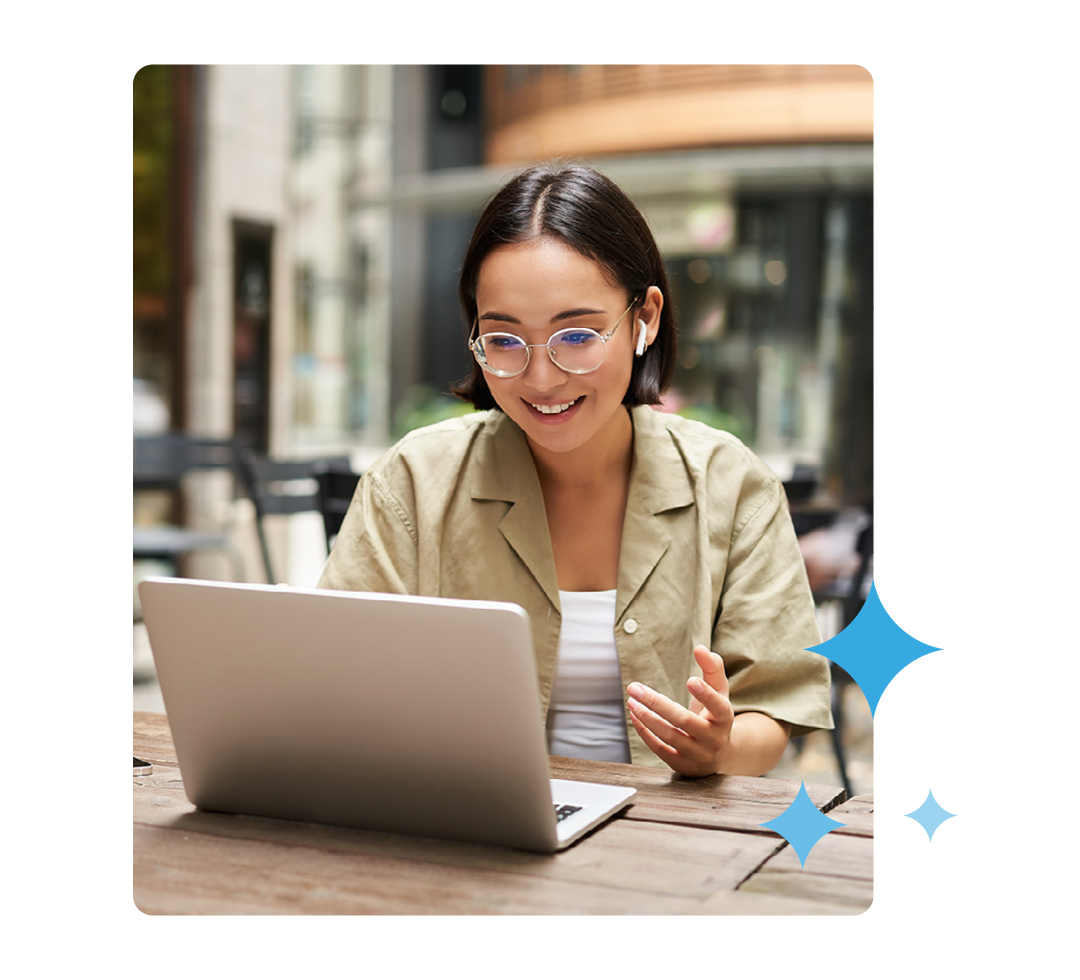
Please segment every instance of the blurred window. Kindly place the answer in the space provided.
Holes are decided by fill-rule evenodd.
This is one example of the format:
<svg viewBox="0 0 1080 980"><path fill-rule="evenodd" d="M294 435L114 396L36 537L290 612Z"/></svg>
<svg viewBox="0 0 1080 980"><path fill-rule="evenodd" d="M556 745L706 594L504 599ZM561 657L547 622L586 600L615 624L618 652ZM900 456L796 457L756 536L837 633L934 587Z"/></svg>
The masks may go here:
<svg viewBox="0 0 1080 980"><path fill-rule="evenodd" d="M847 198L791 193L741 196L737 203L736 229L732 246L724 250L694 249L691 237L669 232L659 244L666 257L680 327L678 364L666 407L733 432L781 470L801 462L821 470L832 496L852 503L872 497L872 331L871 264L866 258L871 233L869 196ZM663 212L665 229L674 223L670 212Z"/></svg>
<svg viewBox="0 0 1080 980"><path fill-rule="evenodd" d="M296 157L303 157L311 153L315 140L315 113L314 68L308 65L299 65L294 67L293 74L294 129L293 140L293 152Z"/></svg>

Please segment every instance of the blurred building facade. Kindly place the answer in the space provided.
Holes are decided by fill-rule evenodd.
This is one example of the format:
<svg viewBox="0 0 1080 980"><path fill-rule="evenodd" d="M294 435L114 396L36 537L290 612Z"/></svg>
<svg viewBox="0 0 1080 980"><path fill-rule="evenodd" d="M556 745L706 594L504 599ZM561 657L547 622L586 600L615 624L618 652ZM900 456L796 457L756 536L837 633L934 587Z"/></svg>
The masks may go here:
<svg viewBox="0 0 1080 980"><path fill-rule="evenodd" d="M798 462L820 470L825 494L841 506L872 498L872 79L859 66L148 66L135 78L135 376L160 394L171 428L211 435L240 434L258 448L278 455L350 450L367 459L409 427L452 410L446 389L470 369L455 282L471 228L485 201L511 173L542 159L580 160L600 167L632 195L651 223L669 268L680 328L680 360L667 406L734 430L785 477Z"/></svg>

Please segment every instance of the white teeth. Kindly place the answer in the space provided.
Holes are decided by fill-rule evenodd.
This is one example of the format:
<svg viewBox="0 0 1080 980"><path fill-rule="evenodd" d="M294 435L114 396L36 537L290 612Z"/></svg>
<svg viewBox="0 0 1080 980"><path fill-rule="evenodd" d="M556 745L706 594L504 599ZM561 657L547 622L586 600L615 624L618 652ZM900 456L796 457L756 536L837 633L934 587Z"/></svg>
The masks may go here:
<svg viewBox="0 0 1080 980"><path fill-rule="evenodd" d="M543 414L555 414L563 412L576 403L578 399L574 399L573 401L559 405L542 405L532 404L535 409Z"/></svg>

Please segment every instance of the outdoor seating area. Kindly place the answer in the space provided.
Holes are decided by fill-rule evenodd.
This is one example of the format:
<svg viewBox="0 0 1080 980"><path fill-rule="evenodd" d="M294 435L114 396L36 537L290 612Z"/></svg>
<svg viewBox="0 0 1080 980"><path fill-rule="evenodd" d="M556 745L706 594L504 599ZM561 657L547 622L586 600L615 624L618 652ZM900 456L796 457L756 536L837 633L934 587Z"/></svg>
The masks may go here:
<svg viewBox="0 0 1080 980"><path fill-rule="evenodd" d="M304 512L320 515L327 553L360 476L347 455L280 459L256 453L238 440L205 438L169 433L158 435L137 435L133 440L133 487L135 507L133 530L133 560L167 563L174 575L187 575L187 558L200 553L218 552L228 557L230 578L235 581L285 582L285 554L274 555L280 534L274 534L275 526L286 517ZM248 503L260 558L256 568L243 554L239 511ZM215 488L193 486L193 482L208 472L221 477ZM207 512L217 509L216 519L207 517Z"/></svg>
<svg viewBox="0 0 1080 980"><path fill-rule="evenodd" d="M192 557L207 553L218 555L218 569L234 581L278 583L288 581L285 524L294 515L311 514L320 517L317 545L310 525L306 528L312 553L329 554L361 475L347 454L305 459L266 457L234 441L167 434L134 438L134 486L137 516L140 493L168 493L169 509L158 510L177 522L135 523L133 555L136 564L153 560L165 574L188 575ZM857 615L872 580L873 518L868 512L813 509L810 502L817 477L806 468L785 484L800 542L819 541L804 548L824 638L835 635ZM836 729L794 739L771 776L792 779L804 778L840 784L849 798L873 792L873 722L865 697L844 670L833 663L832 708ZM185 482L206 473L225 476L225 517L218 526L185 527ZM164 712L147 637L135 600L134 629L134 710ZM315 580L290 582L296 586L313 585ZM250 522L238 516L246 510Z"/></svg>
<svg viewBox="0 0 1080 980"><path fill-rule="evenodd" d="M861 612L873 580L874 416L874 77L860 65L144 65L134 82L133 494L133 699L135 774L135 891L137 908L156 913L361 912L841 913L864 911L872 897L874 722L861 688L822 648ZM394 788L432 761L432 779L483 769L496 800L540 800L527 821L556 824L570 848L550 863L431 845L420 796L373 824L363 807L394 797L368 780L384 767ZM796 805L795 821L846 812L850 828L823 842L810 866L766 824ZM595 809L542 784L549 775L635 788L637 799L600 828ZM455 820L488 813L484 793L467 782L447 786L465 805L437 807ZM530 706L543 706L531 759L502 758L518 723L535 735ZM432 607L449 615L421 636L412 632ZM240 799L204 794L207 770ZM536 773L533 787L512 787L506 773ZM426 709L410 684L417 676L434 699ZM509 639L498 630L502 615L525 631ZM284 809L265 807L263 789L282 794ZM729 881L705 867L711 857L734 874ZM343 789L361 810L336 808ZM443 704L457 711L425 728ZM192 744L211 749L203 769Z"/></svg>
<svg viewBox="0 0 1080 980"><path fill-rule="evenodd" d="M290 566L302 569L293 585L311 584L337 533L360 476L347 455L278 459L255 453L238 440L168 434L136 435L133 441L133 687L135 709L164 711L137 591L138 582L149 574L271 584L290 581ZM298 516L304 523L291 535L289 521Z"/></svg>
<svg viewBox="0 0 1080 980"><path fill-rule="evenodd" d="M135 902L144 912L163 914L307 913L326 914L545 914L571 907L577 912L784 915L853 915L866 910L873 896L873 721L865 696L842 669L832 664L834 730L792 739L779 764L763 778L721 777L681 781L662 770L551 757L552 775L635 787L638 794L631 812L617 815L605 830L604 861L592 863L587 883L576 874L578 850L548 868L525 852L303 823L254 819L243 822L240 835L228 817L195 808L185 796L144 624L134 623L134 748L153 768L152 775L135 777ZM280 547L282 522L317 514L320 554L329 554L361 475L344 455L311 459L270 459L226 442L169 439L136 447L136 488L169 489L176 493L177 514L184 517L182 481L210 470L228 479L230 513L247 508L254 526L230 519L217 531L172 527L175 550L152 552L144 544L152 529L135 527L135 557L170 558L178 575L186 573L187 559L207 548L238 557L247 537L246 581L277 582L290 563ZM832 636L857 616L872 580L873 522L869 512L816 512L801 536L823 636ZM815 805L843 824L803 864L762 825L779 817L800 785ZM257 886L287 855L293 863L293 886L286 899ZM647 888L623 871L646 853L662 857ZM700 880L700 856L725 872ZM807 513L796 499L792 508L797 532ZM378 883L372 893L354 886L356 878ZM216 856L224 843L232 856L223 866ZM329 865L321 858L328 847L336 856ZM696 856L691 863L682 859L689 848ZM156 476L147 460L158 459Z"/></svg>
<svg viewBox="0 0 1080 980"><path fill-rule="evenodd" d="M332 484L319 476L332 473L350 481L354 489L360 475L352 473L349 457L341 456L319 459L273 459L248 451L240 454L240 469L246 493L254 505L256 524L266 580L272 583L284 580L275 575L275 565L271 555L266 528L267 521L274 515L288 515L316 511L322 516L328 552L332 541L331 527L337 522L333 533L340 527L340 500L329 495Z"/></svg>
<svg viewBox="0 0 1080 980"><path fill-rule="evenodd" d="M245 572L226 525L200 528L189 526L183 515L182 485L190 475L217 471L232 477L236 471L237 451L234 441L226 439L200 438L171 433L136 437L133 441L133 485L135 508L133 535L133 560L138 561L162 561L178 567L184 556L196 552L225 552L230 559L235 577L241 578ZM146 497L152 497L150 507L146 506Z"/></svg>

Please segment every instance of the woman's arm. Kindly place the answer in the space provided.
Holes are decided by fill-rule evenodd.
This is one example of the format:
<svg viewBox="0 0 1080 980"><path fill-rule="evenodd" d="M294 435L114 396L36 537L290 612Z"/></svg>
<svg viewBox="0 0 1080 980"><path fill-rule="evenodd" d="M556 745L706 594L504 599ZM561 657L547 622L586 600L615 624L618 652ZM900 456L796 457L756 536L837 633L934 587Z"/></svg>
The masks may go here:
<svg viewBox="0 0 1080 980"><path fill-rule="evenodd" d="M362 477L317 585L321 589L408 594L419 594L417 545L406 515L411 513L394 493L376 463Z"/></svg>
<svg viewBox="0 0 1080 980"><path fill-rule="evenodd" d="M767 772L780 760L790 736L791 726L759 712L734 713L728 696L729 688L721 657L700 644L693 652L703 674L702 678L691 677L686 686L692 696L689 709L636 682L628 686L628 704L635 729L649 748L675 771L686 776L700 776L718 773L756 776Z"/></svg>

